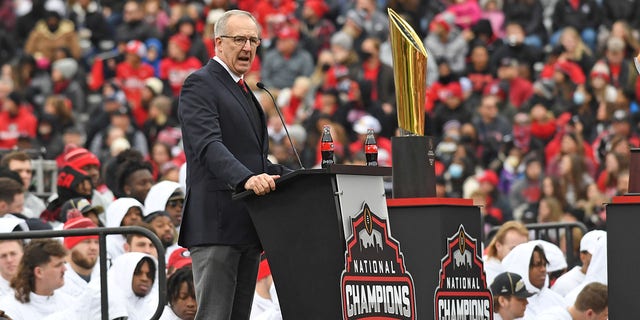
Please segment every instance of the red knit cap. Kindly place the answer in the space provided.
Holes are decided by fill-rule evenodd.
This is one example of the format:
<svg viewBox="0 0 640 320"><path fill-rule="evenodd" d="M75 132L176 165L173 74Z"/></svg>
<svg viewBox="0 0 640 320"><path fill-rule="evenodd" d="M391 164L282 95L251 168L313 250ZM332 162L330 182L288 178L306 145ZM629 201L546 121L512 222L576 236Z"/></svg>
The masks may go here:
<svg viewBox="0 0 640 320"><path fill-rule="evenodd" d="M96 155L95 155L88 150L84 148L78 147L69 149L64 156L64 161L66 165L68 165L77 170L82 170L82 168L88 165L95 165L100 167L100 162Z"/></svg>
<svg viewBox="0 0 640 320"><path fill-rule="evenodd" d="M68 220L64 225L63 230L76 229L94 228L98 227L88 218L82 217L79 217ZM67 249L71 249L81 242L88 239L98 239L98 235L88 235L86 236L81 236L65 237L64 241L64 245Z"/></svg>

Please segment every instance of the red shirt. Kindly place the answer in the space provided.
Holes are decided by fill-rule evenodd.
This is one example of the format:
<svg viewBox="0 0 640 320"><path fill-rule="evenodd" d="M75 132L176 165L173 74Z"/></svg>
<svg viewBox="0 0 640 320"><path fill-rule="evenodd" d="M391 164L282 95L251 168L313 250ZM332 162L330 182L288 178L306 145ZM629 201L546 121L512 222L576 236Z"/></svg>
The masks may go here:
<svg viewBox="0 0 640 320"><path fill-rule="evenodd" d="M27 135L32 138L36 137L37 124L37 120L35 116L30 113L28 109L24 107L20 107L18 113L15 117L11 117L7 111L0 112L0 148L10 149L14 147L21 135Z"/></svg>
<svg viewBox="0 0 640 320"><path fill-rule="evenodd" d="M132 109L136 109L140 106L142 89L145 85L145 80L154 76L154 70L152 66L142 63L137 68L133 68L127 61L119 63L116 68L116 78L121 82L123 90L128 100L131 104Z"/></svg>
<svg viewBox="0 0 640 320"><path fill-rule="evenodd" d="M198 70L202 66L200 61L194 57L187 57L183 62L179 62L170 58L165 58L160 61L160 79L164 80L168 80L174 96L179 96L183 83L187 76L194 71Z"/></svg>

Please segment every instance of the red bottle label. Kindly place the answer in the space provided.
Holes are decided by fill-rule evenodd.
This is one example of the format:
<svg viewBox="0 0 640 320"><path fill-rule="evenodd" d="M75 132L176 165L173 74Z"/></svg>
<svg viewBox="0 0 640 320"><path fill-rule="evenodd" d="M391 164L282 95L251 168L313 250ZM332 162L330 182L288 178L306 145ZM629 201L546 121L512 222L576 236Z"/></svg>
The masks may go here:
<svg viewBox="0 0 640 320"><path fill-rule="evenodd" d="M331 142L322 142L321 145L321 151L334 151L334 144Z"/></svg>
<svg viewBox="0 0 640 320"><path fill-rule="evenodd" d="M365 145L365 153L376 153L378 152L378 148L377 145L373 144L374 145Z"/></svg>

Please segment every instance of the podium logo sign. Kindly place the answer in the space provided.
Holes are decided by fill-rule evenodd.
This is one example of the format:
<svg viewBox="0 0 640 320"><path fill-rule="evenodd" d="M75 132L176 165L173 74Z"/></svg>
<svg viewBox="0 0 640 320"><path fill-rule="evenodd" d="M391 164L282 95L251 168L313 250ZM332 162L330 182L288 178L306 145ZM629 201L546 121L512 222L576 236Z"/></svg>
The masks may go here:
<svg viewBox="0 0 640 320"><path fill-rule="evenodd" d="M416 319L416 311L413 280L411 276L405 269L403 256L399 248L399 243L388 234L386 220L379 218L365 202L360 212L351 219L352 234L347 243L347 250L345 254L345 269L342 274L341 281L343 319Z"/></svg>
<svg viewBox="0 0 640 320"><path fill-rule="evenodd" d="M492 295L486 284L486 278L483 267L483 262L478 251L477 241L466 233L464 227L460 225L458 232L451 237L447 239L447 254L441 261L441 268L439 276L439 286L435 292L435 320L462 319L472 319L493 320L493 306Z"/></svg>

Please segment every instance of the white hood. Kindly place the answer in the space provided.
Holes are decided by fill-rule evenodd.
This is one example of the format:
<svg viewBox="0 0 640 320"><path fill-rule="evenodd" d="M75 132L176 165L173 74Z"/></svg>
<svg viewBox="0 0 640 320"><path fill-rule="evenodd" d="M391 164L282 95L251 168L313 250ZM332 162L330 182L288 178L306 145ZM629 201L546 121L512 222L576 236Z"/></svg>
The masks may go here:
<svg viewBox="0 0 640 320"><path fill-rule="evenodd" d="M158 279L157 260L150 255L144 253L134 252L129 252L121 255L113 261L112 265L108 272L108 289L110 312L110 317L121 316L128 316L130 320L143 319L149 319L153 314L157 307L158 299ZM144 257L150 258L153 262L156 268L155 279L149 293L144 297L139 297L133 292L132 285L133 276L137 265ZM115 306L115 310L111 310L111 305Z"/></svg>
<svg viewBox="0 0 640 320"><path fill-rule="evenodd" d="M562 270L568 267L564 254L560 248L556 245L550 242L543 240L532 240L531 242L541 245L544 251L549 264L547 268L547 272L549 273Z"/></svg>
<svg viewBox="0 0 640 320"><path fill-rule="evenodd" d="M128 198L120 198L116 200L110 204L106 211L106 227L120 227L122 221L128 210L132 207L139 207L144 213L144 206L137 200L132 198Z"/></svg>
<svg viewBox="0 0 640 320"><path fill-rule="evenodd" d="M505 271L516 273L522 277L522 279L525 284L528 291L536 293L539 293L541 290L531 284L529 277L529 267L534 248L539 245L544 251L544 247L540 244L531 240L530 242L524 243L517 246L502 260L502 264ZM547 274L545 281L544 287L548 287L549 279Z"/></svg>
<svg viewBox="0 0 640 320"><path fill-rule="evenodd" d="M577 297L577 296L586 285L593 282L599 282L604 284L608 284L607 245L607 236L606 233L599 237L595 246L595 250L593 254L583 282L571 291L565 296L566 303L569 305L573 305Z"/></svg>
<svg viewBox="0 0 640 320"><path fill-rule="evenodd" d="M142 215L146 216L153 212L160 211L165 211L166 204L170 197L176 190L180 188L180 184L175 182L169 181L161 181L152 186L148 193L144 203L145 209Z"/></svg>

